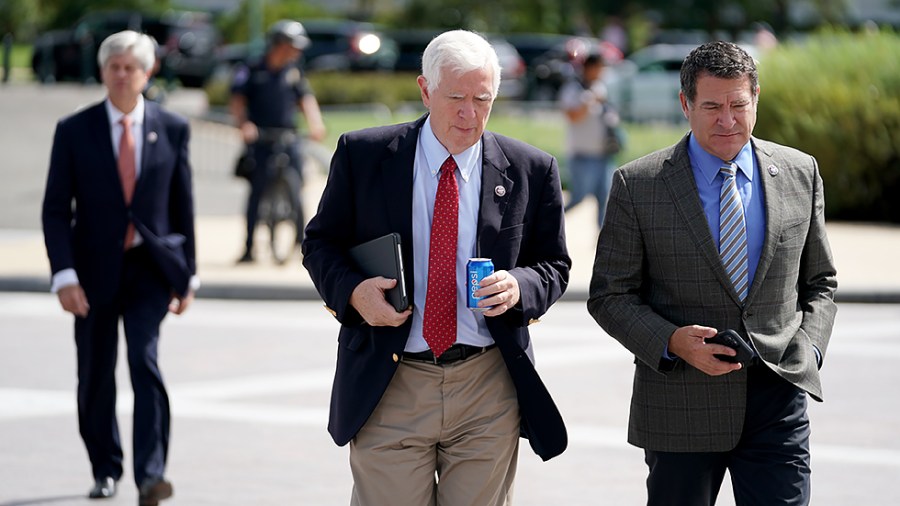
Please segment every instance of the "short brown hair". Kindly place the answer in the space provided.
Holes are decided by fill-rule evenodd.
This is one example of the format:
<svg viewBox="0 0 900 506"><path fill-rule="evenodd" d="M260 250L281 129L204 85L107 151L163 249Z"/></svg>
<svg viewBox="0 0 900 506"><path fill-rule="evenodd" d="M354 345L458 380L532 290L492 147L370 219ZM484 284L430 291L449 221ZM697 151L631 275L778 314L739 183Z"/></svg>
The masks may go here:
<svg viewBox="0 0 900 506"><path fill-rule="evenodd" d="M696 84L699 77L705 74L718 78L731 79L739 79L745 76L749 77L751 92L755 96L758 85L758 73L754 59L741 47L733 43L721 41L705 43L691 51L682 64L680 76L681 91L690 103L696 98Z"/></svg>

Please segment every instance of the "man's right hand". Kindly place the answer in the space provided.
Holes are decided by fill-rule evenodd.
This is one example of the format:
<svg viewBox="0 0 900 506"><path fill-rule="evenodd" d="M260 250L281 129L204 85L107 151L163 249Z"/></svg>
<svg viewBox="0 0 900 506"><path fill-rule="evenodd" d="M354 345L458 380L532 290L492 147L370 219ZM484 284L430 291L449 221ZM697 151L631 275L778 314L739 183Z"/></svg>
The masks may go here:
<svg viewBox="0 0 900 506"><path fill-rule="evenodd" d="M57 292L58 297L64 310L82 318L86 317L90 308L86 295L80 284L74 284L60 288Z"/></svg>
<svg viewBox="0 0 900 506"><path fill-rule="evenodd" d="M397 280L380 277L366 279L353 290L349 302L370 326L389 326L396 327L402 325L412 313L411 307L398 313L385 297L385 292L396 285Z"/></svg>
<svg viewBox="0 0 900 506"><path fill-rule="evenodd" d="M717 354L733 356L737 354L733 349L723 345L708 343L704 340L717 334L716 329L697 325L692 325L679 328L669 337L668 352L675 355L701 371L711 376L717 376L725 374L741 369L742 365L738 363L731 363L720 360L713 355Z"/></svg>
<svg viewBox="0 0 900 506"><path fill-rule="evenodd" d="M254 122L248 121L244 121L239 127L242 140L246 144L251 144L255 142L259 137L259 133L258 128Z"/></svg>

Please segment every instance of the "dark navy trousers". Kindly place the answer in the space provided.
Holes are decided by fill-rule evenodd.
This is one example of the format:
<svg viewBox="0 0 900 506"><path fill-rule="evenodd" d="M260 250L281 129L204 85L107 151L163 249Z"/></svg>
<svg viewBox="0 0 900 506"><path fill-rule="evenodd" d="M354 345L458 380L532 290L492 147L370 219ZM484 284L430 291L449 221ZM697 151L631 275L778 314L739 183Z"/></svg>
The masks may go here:
<svg viewBox="0 0 900 506"><path fill-rule="evenodd" d="M138 487L146 479L163 478L168 448L170 417L169 400L157 362L160 324L167 313L171 294L170 289L144 246L139 246L125 253L121 285L115 301L108 305L97 305L92 300L89 314L84 318L76 318L75 324L78 370L78 408L80 432L88 453L95 478L111 477L118 481L123 474L122 465L123 454L116 414L116 387L115 372L118 354L119 320L123 322L130 375L134 396L133 442L134 478Z"/></svg>
<svg viewBox="0 0 900 506"><path fill-rule="evenodd" d="M808 505L810 500L810 458L809 443L810 429L807 411L807 398L805 392L784 380L763 365L752 365L748 370L748 390L747 407L742 435L736 447L728 452L692 453L676 453L645 450L645 459L650 471L647 481L649 506L671 505L686 506L714 505L727 468L731 477L736 506Z"/></svg>

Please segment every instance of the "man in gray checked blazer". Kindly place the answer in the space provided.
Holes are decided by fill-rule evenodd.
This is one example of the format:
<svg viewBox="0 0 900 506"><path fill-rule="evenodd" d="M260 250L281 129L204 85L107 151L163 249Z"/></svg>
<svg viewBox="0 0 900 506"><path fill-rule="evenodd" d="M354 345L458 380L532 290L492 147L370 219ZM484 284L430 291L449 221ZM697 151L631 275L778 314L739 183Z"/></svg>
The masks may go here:
<svg viewBox="0 0 900 506"><path fill-rule="evenodd" d="M604 225L598 243L587 308L599 324L636 356L635 375L628 436L629 442L644 449L648 468L648 505L714 504L726 470L730 472L737 505L797 505L810 503L809 422L806 411L806 395L822 401L819 373L835 319L836 274L824 225L823 183L813 157L796 150L751 137L759 95L758 76L752 57L733 43L715 42L698 47L686 58L681 71L681 104L692 130L681 142L623 166L615 175ZM738 253L723 261L720 250L732 233L720 230L720 198L735 188L740 197ZM753 349L753 358L744 365L721 360L715 355L736 355L731 348L705 341L724 329L734 329ZM731 167L732 184L719 172L722 167ZM740 268L730 268L735 257Z"/></svg>

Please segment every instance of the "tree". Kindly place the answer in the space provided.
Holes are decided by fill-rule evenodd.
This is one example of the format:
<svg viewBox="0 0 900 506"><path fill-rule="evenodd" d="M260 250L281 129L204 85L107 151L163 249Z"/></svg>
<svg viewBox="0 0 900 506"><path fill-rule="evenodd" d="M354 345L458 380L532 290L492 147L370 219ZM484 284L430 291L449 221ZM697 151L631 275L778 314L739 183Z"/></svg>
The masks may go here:
<svg viewBox="0 0 900 506"><path fill-rule="evenodd" d="M41 14L40 24L43 29L65 28L71 26L73 22L91 11L112 10L132 10L144 13L161 13L170 8L170 0L36 0L32 2L39 6Z"/></svg>
<svg viewBox="0 0 900 506"><path fill-rule="evenodd" d="M38 11L37 6L33 0L0 0L0 37L11 33L18 39L28 39L34 36L38 19Z"/></svg>

